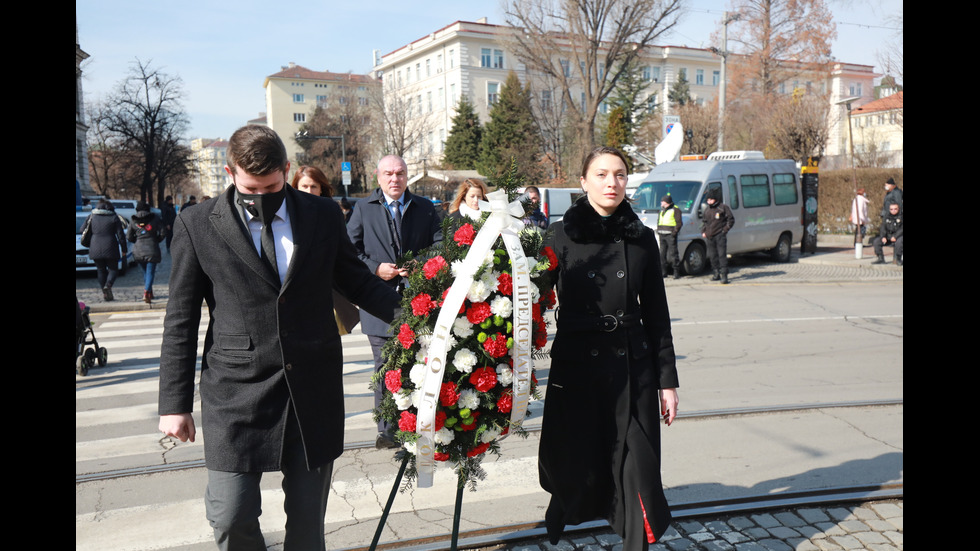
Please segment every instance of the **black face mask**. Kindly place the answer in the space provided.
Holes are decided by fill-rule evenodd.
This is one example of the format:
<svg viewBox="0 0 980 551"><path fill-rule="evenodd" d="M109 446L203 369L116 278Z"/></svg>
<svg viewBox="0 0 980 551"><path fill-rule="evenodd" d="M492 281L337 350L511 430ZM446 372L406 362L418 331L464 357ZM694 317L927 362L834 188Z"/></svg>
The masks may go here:
<svg viewBox="0 0 980 551"><path fill-rule="evenodd" d="M264 225L268 221L272 221L276 213L280 209L287 193L284 185L278 192L263 194L248 194L242 193L236 189L236 201L240 205L254 217L257 217Z"/></svg>

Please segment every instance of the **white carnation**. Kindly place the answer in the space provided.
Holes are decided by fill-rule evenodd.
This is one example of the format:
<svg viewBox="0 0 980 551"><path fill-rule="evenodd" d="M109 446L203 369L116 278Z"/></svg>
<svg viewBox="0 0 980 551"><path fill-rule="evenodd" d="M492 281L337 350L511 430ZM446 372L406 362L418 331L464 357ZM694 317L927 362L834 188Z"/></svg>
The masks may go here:
<svg viewBox="0 0 980 551"><path fill-rule="evenodd" d="M414 442L407 442L403 443L403 446L405 450L414 455L417 455L417 443L413 441Z"/></svg>
<svg viewBox="0 0 980 551"><path fill-rule="evenodd" d="M455 436L455 431L452 430L446 427L444 427L436 432L434 438L435 442L438 444L446 445L452 442Z"/></svg>
<svg viewBox="0 0 980 551"><path fill-rule="evenodd" d="M499 437L502 431L502 429L498 427L496 427L487 430L480 435L480 441L483 443L487 443L491 442Z"/></svg>
<svg viewBox="0 0 980 551"><path fill-rule="evenodd" d="M452 332L453 333L461 338L467 338L473 334L474 330L473 324L464 316L460 316L455 321L453 325Z"/></svg>
<svg viewBox="0 0 980 551"><path fill-rule="evenodd" d="M425 375L426 366L422 363L416 363L411 369L409 374L409 378L412 383L417 387L421 386L423 379Z"/></svg>
<svg viewBox="0 0 980 551"><path fill-rule="evenodd" d="M394 400L399 410L405 410L412 406L412 394L407 391L403 390L393 395Z"/></svg>
<svg viewBox="0 0 980 551"><path fill-rule="evenodd" d="M498 364L496 370L498 383L504 386L508 386L512 384L513 380L513 370L506 364Z"/></svg>
<svg viewBox="0 0 980 551"><path fill-rule="evenodd" d="M471 350L464 348L455 353L453 360L453 365L460 371L464 373L471 373L477 362L477 357Z"/></svg>
<svg viewBox="0 0 980 551"><path fill-rule="evenodd" d="M513 309L513 305L511 299L505 296L498 296L491 301L490 305L492 313L506 319L511 316Z"/></svg>
<svg viewBox="0 0 980 551"><path fill-rule="evenodd" d="M479 405L479 396L476 390L472 389L463 389L460 393L457 405L460 409L468 408L469 409L476 409Z"/></svg>
<svg viewBox="0 0 980 551"><path fill-rule="evenodd" d="M486 300L492 292L494 290L482 279L473 282L468 292L467 297L471 302L482 302Z"/></svg>

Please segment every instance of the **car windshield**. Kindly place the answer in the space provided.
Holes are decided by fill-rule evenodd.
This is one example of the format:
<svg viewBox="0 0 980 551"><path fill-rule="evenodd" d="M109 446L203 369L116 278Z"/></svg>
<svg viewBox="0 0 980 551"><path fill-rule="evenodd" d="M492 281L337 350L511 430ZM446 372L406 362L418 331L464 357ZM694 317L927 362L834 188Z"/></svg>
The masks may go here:
<svg viewBox="0 0 980 551"><path fill-rule="evenodd" d="M671 195L675 204L683 213L690 213L695 206L701 186L701 182L693 181L659 181L655 182L644 182L637 189L633 196L632 206L634 210L647 212L651 211L657 212L661 209L660 201L666 195Z"/></svg>

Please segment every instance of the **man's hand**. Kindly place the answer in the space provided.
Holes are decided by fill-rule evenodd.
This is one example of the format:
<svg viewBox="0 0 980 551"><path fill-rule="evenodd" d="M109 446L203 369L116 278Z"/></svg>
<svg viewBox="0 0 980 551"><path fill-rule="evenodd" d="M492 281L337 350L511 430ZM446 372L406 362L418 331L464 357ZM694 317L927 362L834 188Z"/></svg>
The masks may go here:
<svg viewBox="0 0 980 551"><path fill-rule="evenodd" d="M194 421L190 413L182 413L184 414L161 415L158 429L167 436L177 437L181 442L195 442L196 430Z"/></svg>
<svg viewBox="0 0 980 551"><path fill-rule="evenodd" d="M387 281L399 276L405 277L408 275L407 270L398 268L395 264L389 263L380 263L375 273L382 279Z"/></svg>

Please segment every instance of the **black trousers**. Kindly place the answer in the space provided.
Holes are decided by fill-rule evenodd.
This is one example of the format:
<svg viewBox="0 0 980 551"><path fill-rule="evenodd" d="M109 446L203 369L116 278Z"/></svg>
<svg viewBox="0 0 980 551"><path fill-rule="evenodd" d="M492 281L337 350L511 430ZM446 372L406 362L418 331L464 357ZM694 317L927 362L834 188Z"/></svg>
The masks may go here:
<svg viewBox="0 0 980 551"><path fill-rule="evenodd" d="M718 270L727 271L727 234L724 233L713 236L707 238L707 253L713 270Z"/></svg>
<svg viewBox="0 0 980 551"><path fill-rule="evenodd" d="M660 242L660 254L662 275L667 275L669 271L667 267L672 267L674 274L679 274L680 268L680 262L676 236L669 234L659 234Z"/></svg>

